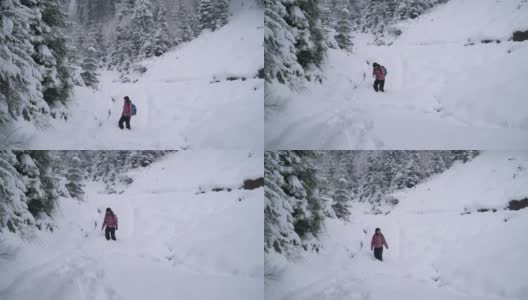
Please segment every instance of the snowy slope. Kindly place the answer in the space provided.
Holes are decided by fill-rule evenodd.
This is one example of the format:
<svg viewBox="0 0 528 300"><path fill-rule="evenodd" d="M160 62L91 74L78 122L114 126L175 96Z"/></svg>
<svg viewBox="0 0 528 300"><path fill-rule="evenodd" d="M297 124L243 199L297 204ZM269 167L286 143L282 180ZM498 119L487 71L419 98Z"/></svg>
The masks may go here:
<svg viewBox="0 0 528 300"><path fill-rule="evenodd" d="M61 199L60 208L56 215L58 230L51 234L40 233L31 244L21 243L14 259L0 260L0 299L128 299L262 299L263 290L262 209L262 188L251 190L239 189L245 179L262 177L262 153L200 151L185 151L172 154L147 168L134 170L128 174L134 181L123 194L102 194L103 187L88 182L85 202L81 203L71 199ZM119 219L118 242L106 241L100 228L103 216L100 212L111 206ZM212 192L212 187L231 187L232 191Z"/></svg>
<svg viewBox="0 0 528 300"><path fill-rule="evenodd" d="M402 191L394 195L401 201L389 215L373 215L360 204L353 204L350 224L328 218L321 240L324 247L318 255L306 255L300 263L292 264L277 278L266 281L266 299L370 299L402 299L519 300L528 298L528 284L525 276L528 263L524 257L528 247L528 240L525 233L528 223L528 209L516 211L503 210L509 200L528 197L528 153L485 152L469 163L457 165L410 190ZM383 262L376 261L370 249L370 241L375 227L380 227L390 247L383 252ZM498 208L497 212L476 212L476 208ZM466 209L471 210L472 214L462 214Z"/></svg>
<svg viewBox="0 0 528 300"><path fill-rule="evenodd" d="M145 74L133 79L134 83L120 83L115 72L101 71L99 90L95 92L88 88L75 87L71 109L71 116L68 121L54 121L49 128L37 131L23 121L14 127L15 134L5 144L22 144L25 148L38 149L142 149L225 148L263 149L263 114L262 110L263 80L256 77L259 69L263 67L263 45L262 38L263 10L252 4L237 9L226 26L215 32L205 31L193 41L179 46L161 57L141 62L148 69ZM132 118L132 132L122 131L116 126L122 110L124 96L129 96L137 106L138 114ZM226 80L233 76L245 79Z"/></svg>
<svg viewBox="0 0 528 300"><path fill-rule="evenodd" d="M354 39L353 54L329 49L323 69L326 79L322 84L310 84L300 92L292 93L276 87L266 93L274 96L280 109L267 111L265 140L268 148L279 149L522 149L528 148L528 106L524 96L524 79L528 77L528 43L508 41L514 30L528 30L528 3L523 0L500 1L492 0L451 0L416 19L395 25L404 32L389 46L373 45L371 36L358 34ZM371 65L374 61L386 66L388 73L385 85L386 93L375 93L372 87ZM491 39L493 43L480 43Z"/></svg>

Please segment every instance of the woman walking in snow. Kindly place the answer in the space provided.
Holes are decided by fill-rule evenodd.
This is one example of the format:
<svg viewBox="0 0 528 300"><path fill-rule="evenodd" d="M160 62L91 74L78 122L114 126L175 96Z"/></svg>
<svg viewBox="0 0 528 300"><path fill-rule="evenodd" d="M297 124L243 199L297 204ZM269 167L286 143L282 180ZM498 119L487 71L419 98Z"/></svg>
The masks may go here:
<svg viewBox="0 0 528 300"><path fill-rule="evenodd" d="M375 258L381 261L382 261L383 246L385 246L388 250L388 246L383 235L380 230L380 228L376 228L375 233L372 238L371 245L371 252L373 249Z"/></svg>
<svg viewBox="0 0 528 300"><path fill-rule="evenodd" d="M128 96L124 96L124 103L122 115L119 121L119 125L120 129L124 129L123 123L126 123L126 128L130 130L130 122L132 114L132 103Z"/></svg>
<svg viewBox="0 0 528 300"><path fill-rule="evenodd" d="M375 91L378 92L379 91L384 92L385 75L385 71L384 67L375 62L374 64L373 62L373 76L375 79L374 84L373 86Z"/></svg>
<svg viewBox="0 0 528 300"><path fill-rule="evenodd" d="M105 236L107 240L113 239L111 240L116 240L115 233L115 232L118 228L118 221L117 217L110 208L107 208L103 224L101 229L102 231L106 225Z"/></svg>

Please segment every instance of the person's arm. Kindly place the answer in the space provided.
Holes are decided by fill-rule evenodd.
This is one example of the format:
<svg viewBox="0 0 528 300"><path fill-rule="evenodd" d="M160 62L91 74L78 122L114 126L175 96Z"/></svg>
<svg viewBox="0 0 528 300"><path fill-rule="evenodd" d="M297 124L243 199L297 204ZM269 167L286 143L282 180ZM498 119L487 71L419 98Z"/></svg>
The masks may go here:
<svg viewBox="0 0 528 300"><path fill-rule="evenodd" d="M103 230L106 224L106 218L105 218L102 224L101 230Z"/></svg>
<svg viewBox="0 0 528 300"><path fill-rule="evenodd" d="M118 230L118 219L116 215L114 215L115 217L116 226L116 230Z"/></svg>
<svg viewBox="0 0 528 300"><path fill-rule="evenodd" d="M375 238L374 234L371 241L371 252L373 250L374 244L374 236Z"/></svg>

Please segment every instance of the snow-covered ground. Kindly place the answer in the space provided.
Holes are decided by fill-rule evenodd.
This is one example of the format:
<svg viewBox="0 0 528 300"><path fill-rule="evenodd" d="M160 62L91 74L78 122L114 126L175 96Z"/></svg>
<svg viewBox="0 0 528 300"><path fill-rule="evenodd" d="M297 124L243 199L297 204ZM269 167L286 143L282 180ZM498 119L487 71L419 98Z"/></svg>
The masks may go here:
<svg viewBox="0 0 528 300"><path fill-rule="evenodd" d="M21 121L6 131L10 136L1 143L24 149L183 149L188 148L263 149L263 79L256 78L259 69L263 67L263 10L253 3L237 9L227 25L215 32L204 32L193 41L179 46L160 57L147 60L141 63L149 70L132 83L120 83L115 72L101 71L100 82L98 92L89 88L75 87L71 106L71 116L67 122L54 120L48 128L36 129L29 123ZM131 120L131 132L118 129L117 123L121 115L124 96L129 96L139 112ZM244 78L231 81L228 77Z"/></svg>
<svg viewBox="0 0 528 300"><path fill-rule="evenodd" d="M355 35L353 53L330 49L322 69L326 78L323 84L309 84L303 89L293 93L282 87L273 86L266 90L266 97L276 103L266 113L265 145L270 149L503 149L527 149L528 143L528 104L525 100L525 80L528 76L528 42L507 41L515 30L528 30L528 3L523 0L498 1L494 0L451 0L416 19L395 25L404 32L389 46L378 46L371 42L372 37L367 35ZM388 71L384 93L374 93L371 65L374 61L384 65ZM492 43L480 43L491 39Z"/></svg>
<svg viewBox="0 0 528 300"><path fill-rule="evenodd" d="M328 218L321 238L323 247L319 254L306 255L301 262L288 265L284 272L266 281L266 299L336 300L340 299L361 300L453 299L466 300L517 300L528 299L528 284L526 280L528 241L526 230L528 226L528 209L515 211L503 210L510 200L528 197L528 153L486 152L469 163L457 165L412 189L399 192L394 195L401 201L388 215L371 215L359 204L354 204L349 223ZM380 227L390 247L383 252L383 263L375 260L370 249L371 237L376 227ZM496 212L475 212L480 208L497 208ZM272 258L268 262L277 263L281 261ZM462 215L466 208L473 213Z"/></svg>
<svg viewBox="0 0 528 300"><path fill-rule="evenodd" d="M95 183L87 183L85 202L61 198L59 210L55 217L58 227L53 233L39 233L31 243L16 242L15 238L4 235L3 243L18 244L15 257L0 257L0 299L19 300L44 299L138 300L151 299L223 299L230 300L263 299L263 256L262 243L263 221L263 188L252 190L239 189L245 179L261 177L263 172L262 153L203 151L184 151L172 154L146 168L132 170L128 175L135 181L121 194L103 194L103 187ZM119 218L119 229L116 233L117 241L106 241L100 228L105 207L111 207ZM212 192L213 187L230 187L232 191Z"/></svg>

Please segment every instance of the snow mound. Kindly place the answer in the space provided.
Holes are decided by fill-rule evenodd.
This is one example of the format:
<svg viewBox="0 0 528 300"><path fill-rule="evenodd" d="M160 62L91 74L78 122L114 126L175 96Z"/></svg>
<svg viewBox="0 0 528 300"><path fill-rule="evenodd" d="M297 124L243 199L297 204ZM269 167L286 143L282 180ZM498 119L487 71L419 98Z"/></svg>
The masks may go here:
<svg viewBox="0 0 528 300"><path fill-rule="evenodd" d="M451 0L432 9L430 13L421 16L417 18L397 25L403 32L395 43L433 44L438 43L456 43L461 44L475 42L479 43L484 40L498 40L505 41L511 38L514 31L528 31L528 3L523 0Z"/></svg>

